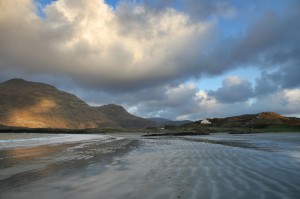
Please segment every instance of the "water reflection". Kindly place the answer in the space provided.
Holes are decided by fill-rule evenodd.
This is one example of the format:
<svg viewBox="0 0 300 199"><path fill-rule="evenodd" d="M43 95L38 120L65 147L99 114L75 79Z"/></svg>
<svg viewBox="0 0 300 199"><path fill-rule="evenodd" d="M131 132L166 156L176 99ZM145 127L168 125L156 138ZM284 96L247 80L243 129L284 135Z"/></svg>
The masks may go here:
<svg viewBox="0 0 300 199"><path fill-rule="evenodd" d="M300 192L299 180L300 176L300 167L297 158L300 151L299 142L300 135L269 135L245 136L214 135L205 137L206 141L202 137L145 139L127 138L121 140L115 139L108 142L94 141L89 141L72 144L67 144L36 147L29 149L15 149L2 151L0 187L0 198L12 198L16 199L31 198L41 198L50 199L54 197L59 199L70 198L76 199L87 198L93 199L104 198L186 198L243 198L247 199L258 198L299 198Z"/></svg>
<svg viewBox="0 0 300 199"><path fill-rule="evenodd" d="M3 159L17 161L29 161L36 158L47 157L54 154L58 153L68 148L68 145L57 145L53 146L49 145L45 145L43 146L39 146L31 148L18 148L0 151L0 159Z"/></svg>
<svg viewBox="0 0 300 199"><path fill-rule="evenodd" d="M129 151L132 147L136 147L138 143L136 140L116 140L105 143L101 142L86 142L69 144L51 145L47 145L30 148L19 148L0 151L0 168L1 172L0 177L0 190L2 191L11 189L13 187L18 187L32 182L41 179L48 177L54 174L59 175L63 178L63 176L69 174L73 170L75 171L88 166L102 162L111 162L113 158ZM91 172L90 175L94 175Z"/></svg>

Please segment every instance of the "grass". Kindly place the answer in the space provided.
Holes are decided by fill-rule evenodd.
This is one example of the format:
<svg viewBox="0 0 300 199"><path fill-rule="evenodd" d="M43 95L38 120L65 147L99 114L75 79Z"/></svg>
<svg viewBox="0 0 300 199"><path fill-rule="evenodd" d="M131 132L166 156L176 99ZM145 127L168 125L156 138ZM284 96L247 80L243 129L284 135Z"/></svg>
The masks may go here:
<svg viewBox="0 0 300 199"><path fill-rule="evenodd" d="M188 126L182 127L184 126L175 127L168 130L171 131L176 132L176 131L180 132L189 131L201 131L199 132L206 131L212 133L266 133L293 132L299 132L300 134L300 126L291 126L271 125L267 125L261 128L253 128L251 132L251 127L247 126L244 127L240 126L230 126L232 127L224 126L201 126L201 127L194 125L190 125L192 126Z"/></svg>

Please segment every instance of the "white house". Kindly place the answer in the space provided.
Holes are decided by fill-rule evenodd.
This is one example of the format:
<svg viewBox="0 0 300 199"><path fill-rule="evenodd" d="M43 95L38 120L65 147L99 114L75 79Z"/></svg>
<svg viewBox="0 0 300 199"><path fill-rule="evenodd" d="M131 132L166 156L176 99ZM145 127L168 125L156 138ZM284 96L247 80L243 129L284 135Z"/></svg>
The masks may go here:
<svg viewBox="0 0 300 199"><path fill-rule="evenodd" d="M211 122L209 120L205 119L204 118L201 122L201 124L211 124Z"/></svg>

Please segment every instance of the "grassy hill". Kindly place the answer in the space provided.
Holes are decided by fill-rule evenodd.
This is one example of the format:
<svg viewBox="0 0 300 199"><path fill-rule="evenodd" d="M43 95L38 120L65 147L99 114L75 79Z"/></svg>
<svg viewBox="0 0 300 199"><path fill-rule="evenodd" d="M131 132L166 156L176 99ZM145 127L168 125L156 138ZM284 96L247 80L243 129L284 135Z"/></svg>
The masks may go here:
<svg viewBox="0 0 300 199"><path fill-rule="evenodd" d="M170 130L179 131L189 131L191 130L203 132L218 132L241 133L249 133L272 132L300 132L300 119L293 117L285 117L276 113L272 112L263 112L258 114L249 114L237 116L222 118L211 118L207 119L212 123L210 124L201 124L201 120L190 124L185 124L178 127L169 127Z"/></svg>

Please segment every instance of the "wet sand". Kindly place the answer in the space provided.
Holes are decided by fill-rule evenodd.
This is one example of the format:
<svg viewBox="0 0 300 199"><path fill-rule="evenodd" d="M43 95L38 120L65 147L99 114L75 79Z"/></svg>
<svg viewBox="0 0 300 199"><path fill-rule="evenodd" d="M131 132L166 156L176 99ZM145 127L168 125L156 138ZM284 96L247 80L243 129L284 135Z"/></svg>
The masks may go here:
<svg viewBox="0 0 300 199"><path fill-rule="evenodd" d="M95 140L88 140L66 143L56 143L49 145L21 148L9 148L0 150L0 198L47 198L70 198L74 199L86 198L198 198L299 198L300 194L300 134L240 136L219 135L205 137L201 136L185 137L164 137L142 138L138 135L130 134L117 139Z"/></svg>

